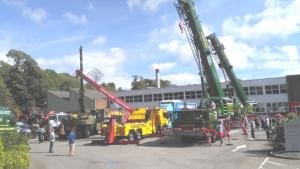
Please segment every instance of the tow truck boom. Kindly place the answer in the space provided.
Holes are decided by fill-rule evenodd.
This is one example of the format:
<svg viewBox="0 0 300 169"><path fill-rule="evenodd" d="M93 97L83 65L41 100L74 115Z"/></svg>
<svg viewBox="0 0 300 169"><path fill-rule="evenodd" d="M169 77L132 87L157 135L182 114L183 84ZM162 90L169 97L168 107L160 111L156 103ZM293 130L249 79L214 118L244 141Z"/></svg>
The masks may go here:
<svg viewBox="0 0 300 169"><path fill-rule="evenodd" d="M107 96L110 100L119 105L127 111L131 113L134 111L134 108L133 108L122 100L116 96L112 94L112 93L102 86L96 83L97 82L93 80L87 76L83 73L82 62L82 47L80 47L80 70L76 70L76 74L77 78L78 76L80 77L96 88L98 92L100 92Z"/></svg>

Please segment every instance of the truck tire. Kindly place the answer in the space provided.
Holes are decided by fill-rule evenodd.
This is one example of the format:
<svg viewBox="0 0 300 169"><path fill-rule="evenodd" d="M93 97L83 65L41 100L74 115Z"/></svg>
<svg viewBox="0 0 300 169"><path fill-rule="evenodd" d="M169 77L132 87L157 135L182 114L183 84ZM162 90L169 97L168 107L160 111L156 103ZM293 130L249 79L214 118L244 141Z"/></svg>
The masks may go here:
<svg viewBox="0 0 300 169"><path fill-rule="evenodd" d="M128 141L134 141L135 140L135 136L133 131L130 131L128 135Z"/></svg>
<svg viewBox="0 0 300 169"><path fill-rule="evenodd" d="M136 139L138 140L142 139L142 131L140 129L136 131L135 136L136 134Z"/></svg>
<svg viewBox="0 0 300 169"><path fill-rule="evenodd" d="M91 134L91 130L89 126L85 126L83 132L84 130L83 136L84 134L84 138L88 138Z"/></svg>
<svg viewBox="0 0 300 169"><path fill-rule="evenodd" d="M186 136L181 136L181 140L185 143L188 144L194 143L192 142L194 141L192 137Z"/></svg>

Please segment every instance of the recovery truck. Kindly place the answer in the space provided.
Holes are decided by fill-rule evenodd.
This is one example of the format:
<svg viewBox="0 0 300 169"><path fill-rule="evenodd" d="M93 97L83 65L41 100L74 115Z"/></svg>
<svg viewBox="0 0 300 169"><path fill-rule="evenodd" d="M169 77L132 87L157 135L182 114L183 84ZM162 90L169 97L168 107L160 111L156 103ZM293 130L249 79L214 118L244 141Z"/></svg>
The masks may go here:
<svg viewBox="0 0 300 169"><path fill-rule="evenodd" d="M193 0L178 0L175 5L181 21L179 25L180 29L185 33L190 46L199 71L201 82L203 96L197 109L191 110L181 110L177 112L178 118L174 120L172 126L177 135L181 135L184 142L188 138L199 137L208 139L208 136L214 135L216 133L215 128L218 120L225 119L230 119L232 116L241 114L241 108L239 103L231 97L225 97L221 83L218 77L217 70L214 62L219 62L219 66L223 73L227 83L225 72L233 84L233 88L236 92L238 97L243 105L246 105L247 99L243 89L236 78L232 70L232 68L223 50L220 54L220 44L215 44L212 37L207 39L212 39L209 43L205 36L196 11ZM220 60L213 60L217 58Z"/></svg>
<svg viewBox="0 0 300 169"><path fill-rule="evenodd" d="M94 81L83 73L82 58L82 47L80 47L80 70L76 70L76 76L86 81L90 84L97 89L97 91L102 93L107 96L108 99L122 107L124 110L122 113L123 118L122 122L116 122L116 118L110 118L107 127L106 137L107 143L114 143L117 139L122 138L127 138L131 141L135 139L139 139L150 134L154 134L154 131L158 129L157 127L161 128L167 125L167 115L163 115L166 111L162 109L147 110L146 108L135 109L113 94L105 88Z"/></svg>

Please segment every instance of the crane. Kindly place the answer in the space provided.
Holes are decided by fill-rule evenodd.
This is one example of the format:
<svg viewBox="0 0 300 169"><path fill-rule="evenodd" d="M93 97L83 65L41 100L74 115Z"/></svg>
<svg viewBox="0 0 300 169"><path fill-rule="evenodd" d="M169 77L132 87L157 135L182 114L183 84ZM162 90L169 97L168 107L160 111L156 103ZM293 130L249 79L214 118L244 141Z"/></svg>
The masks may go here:
<svg viewBox="0 0 300 169"><path fill-rule="evenodd" d="M222 87L217 74L216 67L215 67L207 39L206 39L201 25L196 12L193 1L189 0L178 0L178 3L175 4L180 19L183 24L184 22L184 31L187 37L193 53L197 66L199 70L199 74L201 77L202 90L205 97L209 94L209 97L225 97Z"/></svg>
<svg viewBox="0 0 300 169"><path fill-rule="evenodd" d="M233 72L233 68L228 59L225 53L224 49L225 49L223 45L222 45L217 37L215 34L215 33L208 36L207 37L212 47L212 48L219 60L219 64L220 68L224 69L230 81L232 86L235 91L237 97L240 101L245 108L247 105L248 98L240 82L236 77L235 73Z"/></svg>

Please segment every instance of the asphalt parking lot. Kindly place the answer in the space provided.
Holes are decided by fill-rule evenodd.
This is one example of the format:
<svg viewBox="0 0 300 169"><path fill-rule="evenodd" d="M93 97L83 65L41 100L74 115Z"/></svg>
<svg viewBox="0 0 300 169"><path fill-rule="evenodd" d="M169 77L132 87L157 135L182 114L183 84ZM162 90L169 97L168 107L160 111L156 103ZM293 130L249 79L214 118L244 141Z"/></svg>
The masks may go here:
<svg viewBox="0 0 300 169"><path fill-rule="evenodd" d="M192 169L196 168L215 169L230 169L234 168L243 169L300 169L300 160L293 160L270 157L269 154L270 147L265 139L264 132L256 132L257 140L244 140L240 130L236 130L232 136L231 145L225 145L220 147L218 142L209 147L207 143L198 142L191 144L184 144L179 138L175 137L147 138L143 139L139 145L130 144L126 145L107 145L99 144L102 138L97 137L77 140L75 150L75 155L71 157L68 154L68 145L67 141L56 141L53 154L48 154L49 142L39 144L37 139L30 140L32 164L29 169L62 169L66 168L79 169L85 168L90 169L98 168L103 169L122 168L127 169L136 169L134 168L145 169L155 168L164 169L168 168L177 169L188 168Z"/></svg>

